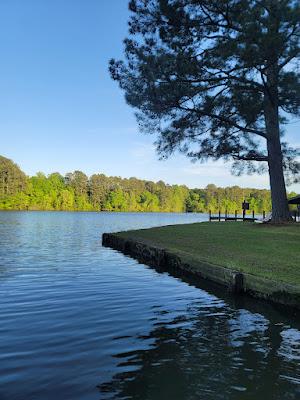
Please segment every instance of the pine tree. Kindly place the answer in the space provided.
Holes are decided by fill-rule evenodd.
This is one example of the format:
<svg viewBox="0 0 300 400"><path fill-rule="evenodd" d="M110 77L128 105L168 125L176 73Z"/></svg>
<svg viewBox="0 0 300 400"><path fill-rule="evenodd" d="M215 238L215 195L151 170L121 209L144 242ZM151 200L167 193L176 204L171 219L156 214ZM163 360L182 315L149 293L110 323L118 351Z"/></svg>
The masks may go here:
<svg viewBox="0 0 300 400"><path fill-rule="evenodd" d="M288 115L299 115L300 97L299 61L300 13L299 0L132 0L129 4L132 13L129 23L129 38L124 40L126 61L110 60L110 70L112 78L118 81L125 93L127 102L137 109L137 116L142 130L157 134L157 148L161 157L166 157L178 150L194 160L219 159L232 160L235 172L261 172L267 168L269 172L272 201L272 217L274 224L290 220L287 201L284 172L298 176L300 168L296 160L297 152L282 141L283 127Z"/></svg>
<svg viewBox="0 0 300 400"><path fill-rule="evenodd" d="M26 176L15 163L11 160L0 155L0 197L11 195L14 195L24 190L26 186Z"/></svg>

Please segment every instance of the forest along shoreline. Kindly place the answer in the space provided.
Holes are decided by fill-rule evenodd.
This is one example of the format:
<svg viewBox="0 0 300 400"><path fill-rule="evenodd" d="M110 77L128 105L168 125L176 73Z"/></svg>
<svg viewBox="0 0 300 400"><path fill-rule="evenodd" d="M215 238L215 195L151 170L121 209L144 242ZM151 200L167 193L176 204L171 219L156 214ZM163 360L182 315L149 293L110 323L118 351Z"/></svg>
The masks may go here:
<svg viewBox="0 0 300 400"><path fill-rule="evenodd" d="M261 189L241 188L236 186L221 188L209 183L204 189L195 188L191 189L184 185L170 185L161 181L155 182L133 178L110 177L101 173L88 176L81 171L76 171L62 175L57 172L46 175L40 172L33 176L29 177L10 159L0 156L0 210L9 210L74 211L109 211L132 212L197 212L201 213L222 211L232 213L240 209L242 203L245 199L250 204L250 208L257 214L271 211L271 198L269 190ZM294 197L297 193L291 192L288 197Z"/></svg>
<svg viewBox="0 0 300 400"><path fill-rule="evenodd" d="M225 286L234 294L245 294L289 307L298 312L300 308L300 271L298 267L300 258L300 224L294 224L278 226L237 222L228 222L214 223L204 222L191 224L175 225L131 231L112 233L104 233L102 237L103 246L110 247L134 258L143 263L162 271L167 271L178 276L182 275L200 279L206 279Z"/></svg>

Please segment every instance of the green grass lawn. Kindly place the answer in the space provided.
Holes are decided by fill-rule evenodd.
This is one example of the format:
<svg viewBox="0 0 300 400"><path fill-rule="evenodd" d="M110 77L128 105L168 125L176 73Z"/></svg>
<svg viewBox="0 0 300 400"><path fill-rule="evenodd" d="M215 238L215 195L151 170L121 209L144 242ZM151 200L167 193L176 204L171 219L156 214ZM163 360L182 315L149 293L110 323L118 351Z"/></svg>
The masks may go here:
<svg viewBox="0 0 300 400"><path fill-rule="evenodd" d="M284 226L275 226L242 222L210 222L168 226L142 230L122 232L117 235L139 241L168 250L187 261L202 262L206 262L270 279L294 285L300 286L300 224L292 224Z"/></svg>

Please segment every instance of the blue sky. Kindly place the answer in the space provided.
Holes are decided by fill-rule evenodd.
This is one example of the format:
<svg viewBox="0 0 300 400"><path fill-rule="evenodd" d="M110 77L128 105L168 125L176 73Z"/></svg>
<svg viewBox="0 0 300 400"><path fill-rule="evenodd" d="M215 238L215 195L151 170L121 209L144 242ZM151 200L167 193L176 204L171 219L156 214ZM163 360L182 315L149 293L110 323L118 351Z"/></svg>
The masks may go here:
<svg viewBox="0 0 300 400"><path fill-rule="evenodd" d="M110 58L122 57L122 41L126 35L128 14L127 0L0 0L0 129L1 147L0 154L12 159L30 176L40 170L46 173L57 171L64 173L79 169L90 175L96 172L125 177L133 176L156 181L161 179L169 183L185 184L191 187L203 187L212 182L221 186L234 185L258 187L268 187L268 176L254 176L232 177L229 166L224 166L222 162L203 164L193 164L180 155L176 155L166 161L159 161L152 143L155 138L140 134L132 110L126 104L122 93L115 82L110 79L107 66ZM300 145L299 131L300 122L292 122L287 129L287 137ZM300 192L300 184L289 188Z"/></svg>

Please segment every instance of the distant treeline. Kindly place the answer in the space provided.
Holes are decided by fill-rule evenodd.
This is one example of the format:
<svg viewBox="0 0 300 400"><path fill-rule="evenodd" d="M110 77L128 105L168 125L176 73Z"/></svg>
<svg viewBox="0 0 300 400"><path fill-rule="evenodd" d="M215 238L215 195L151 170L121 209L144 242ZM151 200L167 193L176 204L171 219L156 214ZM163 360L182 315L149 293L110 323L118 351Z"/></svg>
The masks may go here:
<svg viewBox="0 0 300 400"><path fill-rule="evenodd" d="M250 202L250 209L256 212L269 211L271 207L270 194L269 190L247 189L236 186L224 188L219 188L212 184L208 185L205 189L191 189L181 185L169 185L161 181L156 183L135 178L123 179L119 177L109 177L102 174L95 174L89 177L80 171L75 171L64 176L56 172L47 176L42 173L38 173L34 176L28 178L17 165L7 158L0 156L0 209L5 210L61 210L104 211L160 212L206 212L210 210L216 213L219 209L231 212L241 209L242 200Z"/></svg>

